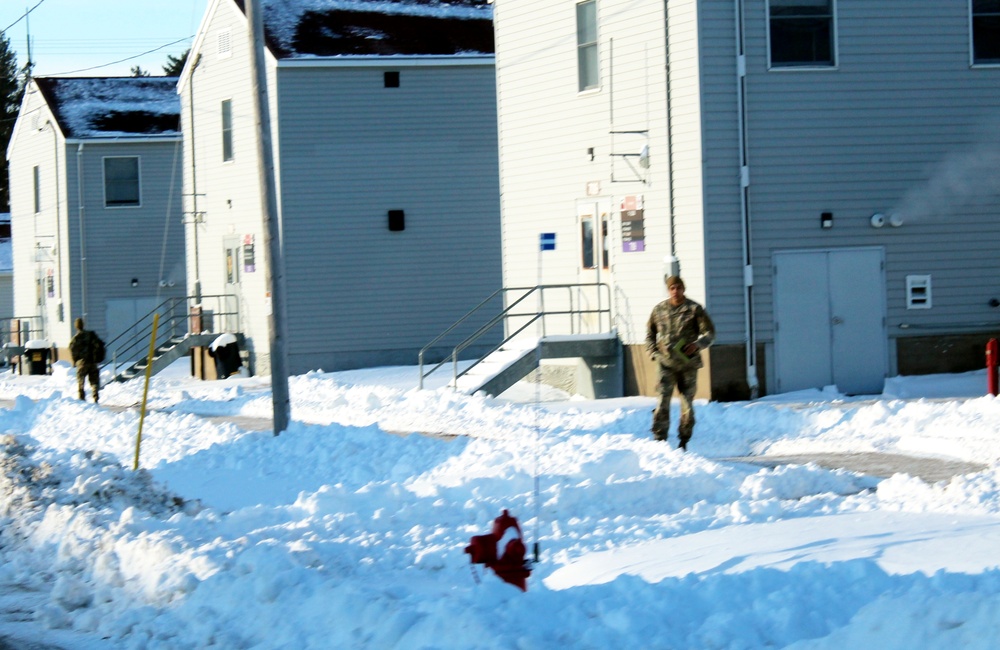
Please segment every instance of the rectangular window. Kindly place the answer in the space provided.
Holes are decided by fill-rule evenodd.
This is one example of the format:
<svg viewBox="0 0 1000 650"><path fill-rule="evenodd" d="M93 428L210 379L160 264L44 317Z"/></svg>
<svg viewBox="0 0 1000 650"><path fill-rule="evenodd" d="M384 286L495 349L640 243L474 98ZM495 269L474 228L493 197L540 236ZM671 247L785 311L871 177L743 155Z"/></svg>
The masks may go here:
<svg viewBox="0 0 1000 650"><path fill-rule="evenodd" d="M770 60L771 68L798 67L831 67L835 65L835 28L833 0L768 0Z"/></svg>
<svg viewBox="0 0 1000 650"><path fill-rule="evenodd" d="M139 206L140 202L139 157L134 156L127 157L104 157L105 207Z"/></svg>
<svg viewBox="0 0 1000 650"><path fill-rule="evenodd" d="M596 0L587 0L576 5L579 89L581 91L597 88L599 84L599 63L597 37L597 13Z"/></svg>
<svg viewBox="0 0 1000 650"><path fill-rule="evenodd" d="M229 161L233 160L233 145L232 122L232 111L231 100L224 100L221 105L222 117L222 137L223 161Z"/></svg>
<svg viewBox="0 0 1000 650"><path fill-rule="evenodd" d="M41 210L40 176L40 168L37 166L33 166L33 186L34 208L34 213L38 214Z"/></svg>
<svg viewBox="0 0 1000 650"><path fill-rule="evenodd" d="M972 48L973 64L985 64L1000 65L1000 0L972 0L971 4L972 8L971 22L972 26Z"/></svg>

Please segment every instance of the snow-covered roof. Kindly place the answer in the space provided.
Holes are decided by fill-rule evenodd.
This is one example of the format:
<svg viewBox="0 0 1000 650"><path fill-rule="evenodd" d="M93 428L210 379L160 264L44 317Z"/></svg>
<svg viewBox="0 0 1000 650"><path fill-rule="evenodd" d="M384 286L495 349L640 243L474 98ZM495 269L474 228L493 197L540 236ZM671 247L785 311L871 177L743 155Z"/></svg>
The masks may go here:
<svg viewBox="0 0 1000 650"><path fill-rule="evenodd" d="M370 55L481 55L494 53L492 7L487 0L263 0L265 32L269 49L278 58L292 58ZM235 0L238 6L245 11L244 0Z"/></svg>
<svg viewBox="0 0 1000 650"><path fill-rule="evenodd" d="M71 138L173 135L180 135L180 100L176 92L177 77L113 77L95 78L73 77L36 77L35 81L54 114L65 137Z"/></svg>

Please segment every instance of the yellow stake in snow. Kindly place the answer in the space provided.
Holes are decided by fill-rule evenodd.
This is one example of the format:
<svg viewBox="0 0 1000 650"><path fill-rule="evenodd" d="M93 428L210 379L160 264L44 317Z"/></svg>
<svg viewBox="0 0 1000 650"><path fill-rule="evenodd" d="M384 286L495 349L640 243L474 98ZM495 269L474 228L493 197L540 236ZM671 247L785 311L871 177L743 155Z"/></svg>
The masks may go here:
<svg viewBox="0 0 1000 650"><path fill-rule="evenodd" d="M140 418L135 453L133 470L139 469L139 458L143 424L146 410L147 397L152 365L156 346L156 336L158 324L159 314L154 314L150 344L145 374L145 380L140 413Z"/></svg>

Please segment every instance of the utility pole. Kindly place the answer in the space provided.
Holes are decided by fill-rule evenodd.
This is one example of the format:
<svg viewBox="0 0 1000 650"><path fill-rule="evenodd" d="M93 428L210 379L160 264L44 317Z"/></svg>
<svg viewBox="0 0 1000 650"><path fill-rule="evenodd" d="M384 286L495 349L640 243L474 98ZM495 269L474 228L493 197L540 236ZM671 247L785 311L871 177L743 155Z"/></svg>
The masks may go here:
<svg viewBox="0 0 1000 650"><path fill-rule="evenodd" d="M289 422L290 404L288 384L287 357L285 346L286 318L285 301L285 270L283 254L283 240L278 215L267 86L262 4L259 0L246 0L245 5L250 29L252 50L251 67L254 89L255 114L258 121L258 155L262 213L267 243L265 250L265 281L270 300L269 323L274 435L286 430Z"/></svg>

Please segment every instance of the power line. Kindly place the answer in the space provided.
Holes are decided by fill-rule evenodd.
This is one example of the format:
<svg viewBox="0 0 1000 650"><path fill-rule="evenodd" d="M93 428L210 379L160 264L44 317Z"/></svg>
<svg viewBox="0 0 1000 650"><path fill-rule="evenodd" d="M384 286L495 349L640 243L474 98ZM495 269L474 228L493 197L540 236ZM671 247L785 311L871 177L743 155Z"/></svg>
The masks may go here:
<svg viewBox="0 0 1000 650"><path fill-rule="evenodd" d="M10 29L16 25L22 20L24 19L33 11L46 0L40 0L35 6L28 10L20 17L11 24L1 31L5 33Z"/></svg>
<svg viewBox="0 0 1000 650"><path fill-rule="evenodd" d="M52 74L46 76L64 76L97 69L119 64L150 54L184 41L190 40L194 36L188 36L136 55L108 63L76 70Z"/></svg>

